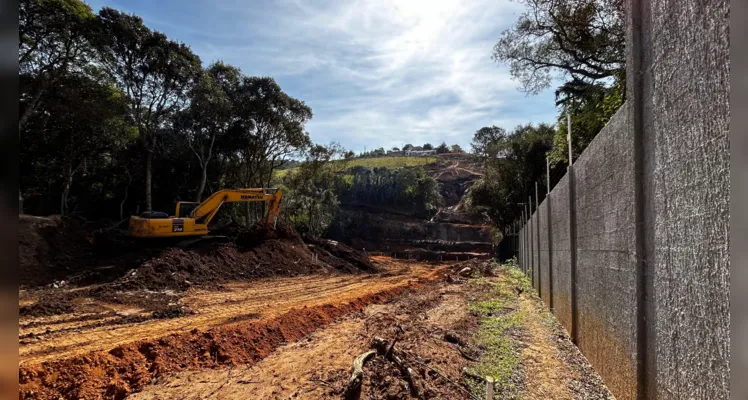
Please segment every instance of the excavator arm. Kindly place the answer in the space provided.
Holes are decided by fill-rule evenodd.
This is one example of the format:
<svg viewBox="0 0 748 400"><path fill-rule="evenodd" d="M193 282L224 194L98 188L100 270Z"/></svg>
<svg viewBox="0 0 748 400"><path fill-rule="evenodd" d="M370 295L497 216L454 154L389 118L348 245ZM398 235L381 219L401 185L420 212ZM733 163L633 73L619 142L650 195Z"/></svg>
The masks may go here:
<svg viewBox="0 0 748 400"><path fill-rule="evenodd" d="M176 216L169 217L164 213L152 213L142 216L131 216L129 223L129 230L131 235L138 237L165 237L188 236L200 236L208 234L208 225L215 216L223 204L233 202L268 202L268 211L265 222L268 226L274 226L280 213L280 204L282 197L282 192L278 189L251 188L247 189L225 189L214 193L204 201L200 203L181 202L177 204L177 211Z"/></svg>
<svg viewBox="0 0 748 400"><path fill-rule="evenodd" d="M228 189L217 191L191 211L190 217L195 219L196 223L207 224L214 218L220 208L224 203L237 202L252 202L265 201L269 202L268 213L266 223L274 225L280 210L280 203L282 196L282 191L275 189L251 188L253 189ZM270 189L275 191L269 194Z"/></svg>

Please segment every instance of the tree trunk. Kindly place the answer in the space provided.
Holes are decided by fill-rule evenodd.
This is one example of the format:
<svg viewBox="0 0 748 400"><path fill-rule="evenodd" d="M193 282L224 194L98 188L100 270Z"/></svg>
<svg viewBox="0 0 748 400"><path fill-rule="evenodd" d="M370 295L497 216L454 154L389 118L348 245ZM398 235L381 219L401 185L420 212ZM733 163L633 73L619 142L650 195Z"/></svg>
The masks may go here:
<svg viewBox="0 0 748 400"><path fill-rule="evenodd" d="M201 179L195 200L197 202L201 202L202 196L203 193L206 185L207 177L207 163L205 163L202 167L202 174Z"/></svg>
<svg viewBox="0 0 748 400"><path fill-rule="evenodd" d="M146 173L145 186L145 191L146 211L152 211L152 163L153 153L151 149L146 149L146 168L145 175Z"/></svg>
<svg viewBox="0 0 748 400"><path fill-rule="evenodd" d="M39 101L45 89L46 85L43 81L40 85L40 87L34 95L33 99L29 103L21 116L19 120L19 138L24 126L29 118L33 113L38 106L39 105Z"/></svg>
<svg viewBox="0 0 748 400"><path fill-rule="evenodd" d="M69 165L68 170L68 176L61 197L60 214L64 216L67 211L67 201L69 193L72 184L73 178L73 174L72 169Z"/></svg>

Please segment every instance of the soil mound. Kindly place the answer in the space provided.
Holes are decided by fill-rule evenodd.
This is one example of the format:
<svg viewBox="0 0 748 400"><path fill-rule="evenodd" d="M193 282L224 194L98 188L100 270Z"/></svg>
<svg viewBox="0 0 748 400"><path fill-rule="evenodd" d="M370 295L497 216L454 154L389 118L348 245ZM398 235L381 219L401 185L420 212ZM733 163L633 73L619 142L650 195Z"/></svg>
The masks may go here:
<svg viewBox="0 0 748 400"><path fill-rule="evenodd" d="M156 257L145 262L114 283L118 287L129 290L144 289L151 290L168 289L183 290L193 285L210 286L232 280L245 280L251 278L278 276L294 276L325 269L325 265L314 260L313 255L304 244L281 239L266 239L249 249L233 243L212 245L206 248L192 249L169 248ZM262 240L257 237L240 236L237 242Z"/></svg>
<svg viewBox="0 0 748 400"><path fill-rule="evenodd" d="M331 240L307 236L303 239L320 260L330 265L339 270L349 272L364 271L372 273L378 272L377 267L361 252L339 242Z"/></svg>
<svg viewBox="0 0 748 400"><path fill-rule="evenodd" d="M79 261L91 256L93 248L92 235L83 219L72 217L39 217L24 215L19 215L19 249L20 285L31 285L47 283L84 267Z"/></svg>
<svg viewBox="0 0 748 400"><path fill-rule="evenodd" d="M236 225L230 225L218 229L211 234L229 237L220 243L208 237L188 247L179 247L184 238L138 240L119 230L96 230L81 219L66 217L43 217L21 216L20 243L22 284L29 288L36 287L38 301L21 309L21 314L28 316L52 315L70 312L73 300L78 297L88 297L110 302L126 304L147 302L139 292L150 292L149 297L155 296L154 292L182 291L194 286L217 288L224 282L275 276L294 276L318 272L338 271L348 273L375 272L376 268L362 253L334 242L314 238L309 246L292 228L282 225L272 228L257 224L248 228ZM157 301L160 308L173 300ZM76 290L67 290L74 287L84 287Z"/></svg>

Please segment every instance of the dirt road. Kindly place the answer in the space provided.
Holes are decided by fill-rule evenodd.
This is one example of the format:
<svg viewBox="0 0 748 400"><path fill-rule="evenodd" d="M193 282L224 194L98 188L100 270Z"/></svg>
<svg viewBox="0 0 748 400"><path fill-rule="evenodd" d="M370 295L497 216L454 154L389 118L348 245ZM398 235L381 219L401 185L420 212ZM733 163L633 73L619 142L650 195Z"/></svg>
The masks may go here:
<svg viewBox="0 0 748 400"><path fill-rule="evenodd" d="M406 284L411 279L432 277L437 272L434 264L400 262L379 256L375 261L385 269L386 273L371 275L361 274L357 275L325 276L314 275L299 277L262 279L247 283L226 284L226 291L194 290L179 301L195 313L176 318L153 319L137 323L141 310L111 304L101 305L102 311L97 313L67 314L52 317L22 318L20 322L19 335L20 339L19 356L21 365L68 357L97 350L108 350L122 344L138 340L152 338L251 319L269 318L299 307L339 303L353 298L386 290L396 286ZM136 323L128 323L128 317Z"/></svg>
<svg viewBox="0 0 748 400"><path fill-rule="evenodd" d="M442 277L443 268L439 264L411 262L375 256L374 261L383 272L375 274L329 275L314 275L256 280L251 282L228 284L218 291L192 290L178 302L191 310L192 314L143 319L143 311L114 304L104 304L94 299L79 299L100 312L72 313L49 317L25 317L20 320L19 341L21 396L27 398L99 398L124 396L139 388L153 377L172 371L199 367L250 363L264 357L276 347L302 337L348 313L412 290L420 284ZM22 302L34 301L29 294Z"/></svg>
<svg viewBox="0 0 748 400"><path fill-rule="evenodd" d="M497 387L495 399L613 399L599 377L571 343L563 330L536 295L526 292L519 296L503 275L470 280L460 278L430 283L423 290L396 298L385 304L373 304L315 332L299 341L282 346L257 363L226 368L193 370L163 375L130 399L180 399L187 400L210 399L341 399L351 374L352 360L369 349L375 338L397 339L395 350L414 371L409 378L382 354L378 355L364 365L360 399L406 399L411 398L484 399L483 384L472 385L463 370L492 371L501 376L505 358L517 360L510 369L505 371L504 387ZM504 318L515 321L517 325L502 334L512 344L497 358L498 364L486 361L486 355L495 352L490 342L479 345L481 332L487 326L495 327ZM492 305L504 315L481 316L470 310ZM412 393L417 386L419 395Z"/></svg>

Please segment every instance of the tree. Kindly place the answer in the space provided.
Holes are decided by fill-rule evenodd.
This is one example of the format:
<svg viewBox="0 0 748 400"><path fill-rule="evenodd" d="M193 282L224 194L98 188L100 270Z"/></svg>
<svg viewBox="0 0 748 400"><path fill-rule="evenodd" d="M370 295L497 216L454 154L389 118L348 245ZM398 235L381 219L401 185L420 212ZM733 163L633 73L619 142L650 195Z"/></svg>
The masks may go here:
<svg viewBox="0 0 748 400"><path fill-rule="evenodd" d="M418 213L427 218L433 216L438 208L440 200L437 181L432 177L424 174L422 169L419 169L419 174L415 192L415 199L416 209Z"/></svg>
<svg viewBox="0 0 748 400"><path fill-rule="evenodd" d="M106 83L70 74L56 79L55 85L48 88L43 94L38 113L28 120L22 136L26 139L22 152L22 188L31 193L46 190L49 186L59 188L59 213L65 215L69 213L69 200L76 179L81 176L96 174L111 162L116 152L120 151L136 138L137 131L126 123L127 101L120 92Z"/></svg>
<svg viewBox="0 0 748 400"><path fill-rule="evenodd" d="M526 202L530 195L535 196L534 186L537 181L542 189L540 193L545 193L546 156L551 147L554 131L552 126L544 124L536 126L528 124L518 126L511 134L504 137L499 141L491 144L505 156L501 158L487 158L485 162L485 176L469 189L468 200L468 208L479 213L485 213L502 232L507 233L510 226L519 216L522 208L516 204Z"/></svg>
<svg viewBox="0 0 748 400"><path fill-rule="evenodd" d="M270 186L274 171L289 158L302 152L312 144L304 125L312 116L312 110L302 101L294 98L285 93L272 77L247 77L241 78L235 101L236 119L228 133L221 138L221 147L232 157L236 157L237 180L245 187ZM247 213L247 223L251 224L250 206L248 202L245 206Z"/></svg>
<svg viewBox="0 0 748 400"><path fill-rule="evenodd" d="M503 141L506 137L506 131L502 128L495 126L491 126L489 127L483 127L476 131L472 140L472 145L473 153L485 157L491 157L493 148L492 145Z"/></svg>
<svg viewBox="0 0 748 400"><path fill-rule="evenodd" d="M175 114L174 128L180 134L184 136L190 149L197 159L201 170L201 178L195 197L195 202L200 202L206 185L208 166L213 156L214 145L217 137L226 133L234 120L234 116L232 100L239 83L240 71L236 68L219 62L213 64L201 74L196 84L192 89L190 95L190 106L185 110Z"/></svg>
<svg viewBox="0 0 748 400"><path fill-rule="evenodd" d="M93 29L94 14L89 6L79 0L21 0L19 4L19 79L20 99L19 134L23 129L24 125L37 108L45 90L55 84L57 79L72 71L80 71L95 55L90 43Z"/></svg>
<svg viewBox="0 0 748 400"><path fill-rule="evenodd" d="M451 146L451 152L458 153L462 153L464 152L462 148L457 144L455 144Z"/></svg>
<svg viewBox="0 0 748 400"><path fill-rule="evenodd" d="M563 87L571 96L586 85L621 76L625 62L623 11L623 1L616 0L522 0L527 8L513 27L504 31L494 49L493 57L496 61L509 63L512 76L520 82L523 91L536 94L549 86L554 78L565 78L567 82Z"/></svg>
<svg viewBox="0 0 748 400"><path fill-rule="evenodd" d="M522 0L527 8L513 27L503 32L499 41L494 48L493 57L495 61L508 63L512 76L520 82L522 91L534 94L550 86L553 79L562 79L563 83L556 89L556 101L561 107L551 160L555 162L566 162L568 157L566 137L566 114L572 114L574 154L580 154L625 100L625 48L623 14L623 0Z"/></svg>
<svg viewBox="0 0 748 400"><path fill-rule="evenodd" d="M337 182L341 179L335 172L335 163L330 161L347 152L338 144L332 143L328 146L318 145L312 146L307 153L305 161L299 168L297 172L286 175L283 182L286 189L283 205L282 217L293 225L300 232L315 235L321 235L329 226L339 207L339 201L335 190Z"/></svg>
<svg viewBox="0 0 748 400"><path fill-rule="evenodd" d="M399 152L401 150L397 147L392 147L391 151L395 152Z"/></svg>
<svg viewBox="0 0 748 400"><path fill-rule="evenodd" d="M404 151L408 151L413 149L415 147L411 144L407 144L402 147L403 152Z"/></svg>
<svg viewBox="0 0 748 400"><path fill-rule="evenodd" d="M623 103L622 86L625 82L619 80L616 85L609 88L596 84L591 86L583 95L570 99L563 104L558 118L557 127L553 142L553 148L549 156L552 163L568 163L568 146L567 135L568 131L567 114L571 114L572 128L572 150L574 155L580 155L587 146L607 123Z"/></svg>
<svg viewBox="0 0 748 400"><path fill-rule="evenodd" d="M433 146L429 143L427 143L423 145L422 149L425 150L433 150Z"/></svg>
<svg viewBox="0 0 748 400"><path fill-rule="evenodd" d="M355 152L351 151L346 151L344 154L344 158L345 160L349 160L355 158Z"/></svg>
<svg viewBox="0 0 748 400"><path fill-rule="evenodd" d="M147 210L152 210L152 186L151 182L153 158L157 145L159 133L165 132L165 125L173 113L184 107L191 86L201 73L200 60L186 45L169 40L161 33L152 31L144 25L140 17L123 13L110 8L103 8L99 13L98 19L97 44L101 55L103 65L130 101L130 117L137 127L145 157L145 205Z"/></svg>
<svg viewBox="0 0 748 400"><path fill-rule="evenodd" d="M449 148L445 142L443 142L437 147L436 151L438 154L445 153L449 152L450 149Z"/></svg>

